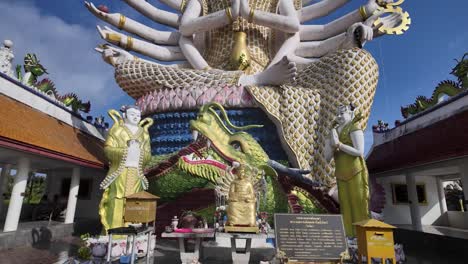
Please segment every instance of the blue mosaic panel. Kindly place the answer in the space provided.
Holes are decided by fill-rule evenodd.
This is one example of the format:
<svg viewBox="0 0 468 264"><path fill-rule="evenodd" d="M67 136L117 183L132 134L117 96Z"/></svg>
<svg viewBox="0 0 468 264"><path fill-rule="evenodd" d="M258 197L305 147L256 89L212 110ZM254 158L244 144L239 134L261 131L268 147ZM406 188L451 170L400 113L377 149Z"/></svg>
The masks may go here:
<svg viewBox="0 0 468 264"><path fill-rule="evenodd" d="M193 141L189 126L189 121L196 118L198 111L189 111L185 112L170 112L153 114L152 117L154 121L154 125L149 130L151 137L152 154L155 155L165 154L177 151L186 146ZM276 132L276 127L261 109L255 108L246 108L244 109L237 109L227 110L227 113L232 123L237 126L244 126L252 124L264 124L263 128L252 128L247 131L261 144L271 159L278 160L287 160L287 156L281 146L280 140Z"/></svg>

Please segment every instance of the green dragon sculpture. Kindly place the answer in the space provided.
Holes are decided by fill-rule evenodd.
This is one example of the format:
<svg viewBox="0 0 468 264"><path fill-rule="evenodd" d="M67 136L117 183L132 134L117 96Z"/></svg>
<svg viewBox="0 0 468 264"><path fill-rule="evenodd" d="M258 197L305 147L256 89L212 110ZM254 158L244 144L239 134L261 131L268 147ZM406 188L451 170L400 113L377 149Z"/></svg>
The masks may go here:
<svg viewBox="0 0 468 264"><path fill-rule="evenodd" d="M460 61L456 60L457 64L450 73L456 77L458 81L446 80L439 83L436 87L431 97L429 98L422 96L417 96L415 103L401 108L402 115L405 119L409 117L425 110L435 105L445 96L453 97L462 92L468 89L468 59L464 58L468 55L466 52Z"/></svg>
<svg viewBox="0 0 468 264"><path fill-rule="evenodd" d="M22 74L21 65L16 66L16 76L19 81L26 85L31 86L36 88L40 91L57 100L63 103L67 107L71 107L72 111L76 112L81 111L85 113L89 113L91 105L89 101L85 102L81 101L76 94L70 93L63 95L59 95L55 87L55 85L49 78L45 78L38 82L38 77L48 73L46 69L40 62L35 54L28 53L24 59L24 66L23 66L25 74Z"/></svg>
<svg viewBox="0 0 468 264"><path fill-rule="evenodd" d="M161 197L162 201L172 201L182 194L196 188L214 188L219 187L227 176L227 171L233 162L238 162L246 165L256 172L254 177L257 182L264 180L266 196L260 204L260 210L271 213L280 212L297 211L297 204L291 204L291 200L299 201L299 211L308 213L317 212L338 212L337 204L324 192L324 188L317 183L303 176L307 171L287 167L278 162L271 160L258 142L249 134L244 131L256 127L262 127L257 125L252 125L241 127L236 126L231 123L224 108L219 103L210 103L201 108L196 119L190 121L190 127L192 131L194 142L177 153L161 156L153 157L153 161L145 173L150 180L150 190L155 194Z"/></svg>

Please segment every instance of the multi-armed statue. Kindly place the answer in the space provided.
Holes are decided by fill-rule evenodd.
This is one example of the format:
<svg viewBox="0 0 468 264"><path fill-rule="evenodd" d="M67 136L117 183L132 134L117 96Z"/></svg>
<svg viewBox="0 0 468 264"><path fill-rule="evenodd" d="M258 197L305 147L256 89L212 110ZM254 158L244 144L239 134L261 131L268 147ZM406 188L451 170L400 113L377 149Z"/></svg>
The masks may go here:
<svg viewBox="0 0 468 264"><path fill-rule="evenodd" d="M197 98L210 96L203 93L202 87L228 86L232 89L246 88L249 94L277 125L283 145L293 165L305 169L312 168L313 176L325 183L332 183L332 168L324 156L326 133L331 129L337 104L345 100L360 106L363 117L360 123L364 128L369 116L378 77L378 67L372 56L361 48L365 42L384 34L399 34L406 30L410 22L408 14L398 7L404 0L370 0L358 9L325 25L306 25L305 22L326 16L346 4L348 0L325 0L312 4L298 0L160 0L182 14L177 14L159 9L144 0L124 0L127 4L155 22L171 27L175 31L161 31L149 27L118 13L105 13L86 1L87 8L100 19L139 38L116 31L108 27L97 27L103 39L117 46L103 45L96 49L103 54L104 60L114 66L117 83L130 95L137 100L142 108L149 104L156 105L153 110L158 110L158 100L169 95L172 102L185 101L189 96L196 97L191 109L199 106ZM162 64L137 57L127 51L133 51L158 61L172 62L173 65Z"/></svg>

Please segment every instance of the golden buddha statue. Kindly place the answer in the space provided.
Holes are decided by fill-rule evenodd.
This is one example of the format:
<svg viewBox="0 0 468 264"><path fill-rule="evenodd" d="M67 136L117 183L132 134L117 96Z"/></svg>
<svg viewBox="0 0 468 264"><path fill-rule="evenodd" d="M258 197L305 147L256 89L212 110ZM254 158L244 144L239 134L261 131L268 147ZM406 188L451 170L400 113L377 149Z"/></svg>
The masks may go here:
<svg viewBox="0 0 468 264"><path fill-rule="evenodd" d="M245 166L240 166L237 170L236 174L237 178L231 182L228 199L228 206L227 211L228 221L225 227L226 232L258 232L258 227L256 223L256 198L254 188L250 178L246 174Z"/></svg>

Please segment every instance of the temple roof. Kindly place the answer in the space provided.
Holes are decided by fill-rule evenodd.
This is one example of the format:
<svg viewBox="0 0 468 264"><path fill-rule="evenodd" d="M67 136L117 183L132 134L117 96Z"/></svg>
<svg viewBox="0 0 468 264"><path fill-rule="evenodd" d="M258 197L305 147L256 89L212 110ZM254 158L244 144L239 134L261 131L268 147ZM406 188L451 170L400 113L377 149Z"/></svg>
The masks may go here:
<svg viewBox="0 0 468 264"><path fill-rule="evenodd" d="M0 103L2 111L0 121L0 146L11 148L73 163L85 166L97 168L103 168L105 163L105 158L103 150L103 141L95 137L67 124L61 120L57 119L4 95L0 94Z"/></svg>
<svg viewBox="0 0 468 264"><path fill-rule="evenodd" d="M465 101L468 97L467 95L454 102L453 101L452 106L448 105L433 112L429 115L423 116L413 120L405 125L380 134L380 138L373 146L366 160L369 171L372 174L380 173L388 171L408 168L464 156L468 154L468 113L468 106Z"/></svg>

